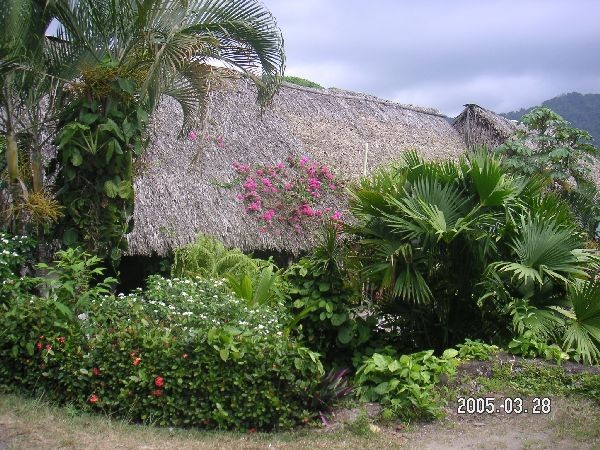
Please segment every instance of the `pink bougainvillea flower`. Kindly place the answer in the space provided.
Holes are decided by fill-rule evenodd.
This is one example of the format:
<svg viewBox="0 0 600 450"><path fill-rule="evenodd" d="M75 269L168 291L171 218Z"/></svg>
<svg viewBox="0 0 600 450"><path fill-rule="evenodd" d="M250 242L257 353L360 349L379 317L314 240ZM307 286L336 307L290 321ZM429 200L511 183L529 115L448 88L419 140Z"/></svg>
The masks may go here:
<svg viewBox="0 0 600 450"><path fill-rule="evenodd" d="M262 181L263 185L270 188L271 187L273 186L270 179L268 178L263 178Z"/></svg>
<svg viewBox="0 0 600 450"><path fill-rule="evenodd" d="M334 184L330 184L328 185L329 189L334 190L338 187Z"/></svg>
<svg viewBox="0 0 600 450"><path fill-rule="evenodd" d="M91 394L88 400L88 402L93 404L99 401L99 397L95 394Z"/></svg>
<svg viewBox="0 0 600 450"><path fill-rule="evenodd" d="M52 348L53 348L51 344L48 344L45 346L46 350L50 351L48 350L52 350Z"/></svg>
<svg viewBox="0 0 600 450"><path fill-rule="evenodd" d="M100 374L100 369L96 367L93 367L92 372L94 376L99 376Z"/></svg>
<svg viewBox="0 0 600 450"><path fill-rule="evenodd" d="M264 171L261 169L257 169L256 172L257 175L262 176L264 175Z"/></svg>
<svg viewBox="0 0 600 450"><path fill-rule="evenodd" d="M248 205L247 210L248 211L259 211L261 208L261 201L259 200L257 200Z"/></svg>
<svg viewBox="0 0 600 450"><path fill-rule="evenodd" d="M188 134L188 139L191 141L195 141L197 139L197 135L192 129Z"/></svg>
<svg viewBox="0 0 600 450"><path fill-rule="evenodd" d="M284 185L285 190L291 190L292 188L292 184L289 182L285 182Z"/></svg>
<svg viewBox="0 0 600 450"><path fill-rule="evenodd" d="M299 160L299 162L300 166L304 167L305 166L310 162L309 158L305 155L302 155Z"/></svg>
<svg viewBox="0 0 600 450"><path fill-rule="evenodd" d="M217 138L215 140L219 148L223 148L224 146L224 142L222 137L221 136L217 136Z"/></svg>
<svg viewBox="0 0 600 450"><path fill-rule="evenodd" d="M267 228L265 227L259 227L258 230L260 233L265 233L267 232Z"/></svg>
<svg viewBox="0 0 600 450"><path fill-rule="evenodd" d="M284 164L281 162L279 162L276 166L277 169L282 170L284 168Z"/></svg>
<svg viewBox="0 0 600 450"><path fill-rule="evenodd" d="M136 357L136 359L135 357L132 363L135 367L136 366L141 362L141 358L140 357Z"/></svg>
<svg viewBox="0 0 600 450"><path fill-rule="evenodd" d="M270 209L263 214L263 219L264 217L265 221L270 223L275 215L275 211L272 209Z"/></svg>
<svg viewBox="0 0 600 450"><path fill-rule="evenodd" d="M335 212L331 217L332 220L335 221L339 221L341 219L342 215L343 214L339 211L335 211Z"/></svg>
<svg viewBox="0 0 600 450"><path fill-rule="evenodd" d="M314 211L311 206L305 203L303 203L300 207L298 211L302 214L310 217L314 216Z"/></svg>
<svg viewBox="0 0 600 450"><path fill-rule="evenodd" d="M59 337L56 339L58 343L64 344L65 342L65 337Z"/></svg>
<svg viewBox="0 0 600 450"><path fill-rule="evenodd" d="M255 191L255 190L257 187L257 185L253 178L247 177L243 185L244 188L248 191Z"/></svg>
<svg viewBox="0 0 600 450"><path fill-rule="evenodd" d="M320 181L316 178L309 178L308 181L309 188L313 190L319 190L321 186L321 185Z"/></svg>
<svg viewBox="0 0 600 450"><path fill-rule="evenodd" d="M163 387L164 383L164 380L162 376L157 376L155 379L155 385L159 388Z"/></svg>

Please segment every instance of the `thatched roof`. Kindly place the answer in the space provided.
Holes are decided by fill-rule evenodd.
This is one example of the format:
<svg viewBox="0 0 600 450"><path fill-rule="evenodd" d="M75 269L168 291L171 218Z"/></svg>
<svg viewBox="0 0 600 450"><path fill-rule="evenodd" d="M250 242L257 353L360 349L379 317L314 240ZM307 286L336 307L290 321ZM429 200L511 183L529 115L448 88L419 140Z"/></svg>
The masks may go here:
<svg viewBox="0 0 600 450"><path fill-rule="evenodd" d="M517 124L493 112L474 104L466 104L464 111L453 121L453 127L460 133L463 138L467 148L472 149L476 147L484 146L491 150L498 146L508 139L517 129Z"/></svg>
<svg viewBox="0 0 600 450"><path fill-rule="evenodd" d="M197 134L223 137L223 149L212 141L177 139L182 113L175 104L165 101L153 117L150 146L139 162L135 185L135 205L134 228L128 239L131 254L165 254L168 250L191 242L200 231L224 241L226 245L239 247L246 251L262 249L296 253L310 247L310 239L303 236L286 237L260 233L255 222L247 217L234 189L218 186L230 182L235 176L231 166L234 161L253 164L275 164L286 159L291 154L305 154L319 162L327 164L340 175L355 179L363 174L365 150L368 144L367 171L398 158L400 153L413 148L428 158L454 158L464 151L464 144L460 136L443 115L434 110L402 105L370 96L334 89L320 90L284 84L274 99L273 105L260 117L252 85L243 79L227 80L211 93L205 129Z"/></svg>

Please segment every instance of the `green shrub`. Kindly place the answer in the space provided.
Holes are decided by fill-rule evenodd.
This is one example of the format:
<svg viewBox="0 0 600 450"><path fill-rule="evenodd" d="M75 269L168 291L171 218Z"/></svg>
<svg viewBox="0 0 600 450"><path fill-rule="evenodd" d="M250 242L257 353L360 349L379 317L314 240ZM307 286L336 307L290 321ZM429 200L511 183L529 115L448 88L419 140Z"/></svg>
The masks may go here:
<svg viewBox="0 0 600 450"><path fill-rule="evenodd" d="M0 305L4 304L24 290L32 288L36 281L31 281L20 276L20 272L26 264L27 260L31 258L31 253L35 247L35 241L27 236L17 236L4 232L0 232Z"/></svg>
<svg viewBox="0 0 600 450"><path fill-rule="evenodd" d="M543 341L539 340L531 330L527 330L520 336L514 338L508 345L508 351L514 354L532 358L541 357L550 360L554 360L558 363L561 363L565 360L569 359L569 355L561 349L558 345L554 344L550 345Z"/></svg>
<svg viewBox="0 0 600 450"><path fill-rule="evenodd" d="M264 260L247 255L237 248L233 249L226 248L222 242L209 236L199 235L193 243L174 250L174 260L171 270L171 275L177 277L201 277L207 279L223 278L227 280L229 286L236 295L244 299L251 305L258 303L279 302L285 298L287 288L276 266L269 260Z"/></svg>
<svg viewBox="0 0 600 450"><path fill-rule="evenodd" d="M374 324L372 319L364 319L358 315L357 311L360 294L357 288L348 281L347 274L343 267L345 262L343 248L336 227L328 227L325 231L322 242L314 251L311 257L303 258L286 271L285 278L289 285L289 295L291 299L291 308L296 314L293 324L298 324L309 346L322 354L327 362L342 365L348 365L354 352L369 341Z"/></svg>
<svg viewBox="0 0 600 450"><path fill-rule="evenodd" d="M90 298L88 311L74 318L51 298L19 298L0 319L4 332L0 338L0 375L5 385L43 392L51 399L133 420L164 425L240 429L270 429L290 426L308 420L311 399L324 371L317 355L284 335L284 324L289 320L283 308L260 305L248 309L246 302L231 295L223 282L198 279L170 280L155 276L149 279L147 291L138 290L127 296Z"/></svg>
<svg viewBox="0 0 600 450"><path fill-rule="evenodd" d="M380 402L384 407L383 415L388 418L392 416L398 417L404 420L419 419L429 419L437 417L440 413L440 401L432 388L443 377L447 377L455 374L458 363L457 355L459 351L452 349L447 349L441 358L434 356L432 350L424 351L396 358L376 353L371 357L358 369L355 380L359 394L363 400Z"/></svg>
<svg viewBox="0 0 600 450"><path fill-rule="evenodd" d="M491 359L491 355L495 353L499 350L498 346L487 344L478 340L472 340L467 338L463 344L457 344L458 352L458 357L463 360L468 360L475 359L479 360L486 361Z"/></svg>

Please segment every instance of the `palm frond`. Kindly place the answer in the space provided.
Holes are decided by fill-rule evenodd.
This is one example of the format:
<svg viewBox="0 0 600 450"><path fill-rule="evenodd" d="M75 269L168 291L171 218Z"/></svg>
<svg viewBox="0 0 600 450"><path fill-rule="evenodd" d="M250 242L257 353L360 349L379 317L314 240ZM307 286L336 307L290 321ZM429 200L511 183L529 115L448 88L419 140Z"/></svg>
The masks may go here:
<svg viewBox="0 0 600 450"><path fill-rule="evenodd" d="M567 319L567 326L564 337L564 346L568 349L574 349L577 353L581 355L584 361L592 364L600 362L600 279L595 281L585 282L570 289L568 297L572 304L573 310L573 315Z"/></svg>

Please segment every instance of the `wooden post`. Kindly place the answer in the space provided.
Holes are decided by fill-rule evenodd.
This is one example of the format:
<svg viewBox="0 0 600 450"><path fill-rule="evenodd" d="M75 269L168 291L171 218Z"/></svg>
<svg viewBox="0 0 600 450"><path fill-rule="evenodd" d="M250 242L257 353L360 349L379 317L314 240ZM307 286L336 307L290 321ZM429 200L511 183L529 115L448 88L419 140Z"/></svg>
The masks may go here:
<svg viewBox="0 0 600 450"><path fill-rule="evenodd" d="M367 174L367 168L368 150L368 143L369 142L365 143L364 161L363 166L363 176L366 176Z"/></svg>

